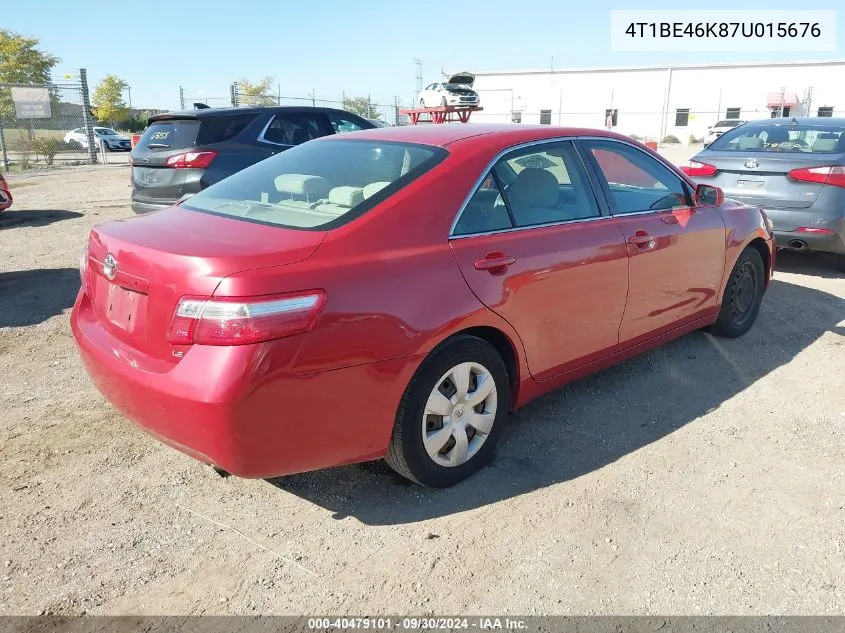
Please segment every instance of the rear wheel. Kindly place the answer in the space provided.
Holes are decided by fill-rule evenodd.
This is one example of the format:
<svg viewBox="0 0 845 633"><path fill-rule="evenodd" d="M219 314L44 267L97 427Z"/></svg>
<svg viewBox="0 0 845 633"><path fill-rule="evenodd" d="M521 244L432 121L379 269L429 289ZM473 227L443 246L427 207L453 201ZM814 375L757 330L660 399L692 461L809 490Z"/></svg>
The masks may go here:
<svg viewBox="0 0 845 633"><path fill-rule="evenodd" d="M749 246L740 255L732 271L726 287L719 316L715 324L709 328L714 335L730 338L736 338L745 334L756 320L763 297L765 285L765 269L761 255L754 247Z"/></svg>
<svg viewBox="0 0 845 633"><path fill-rule="evenodd" d="M845 272L845 255L841 254L836 255L835 263L836 267L839 271Z"/></svg>
<svg viewBox="0 0 845 633"><path fill-rule="evenodd" d="M435 349L421 365L409 383L398 408L392 438L385 460L400 475L427 486L443 488L453 485L468 477L489 462L507 417L509 398L509 386L506 366L496 350L486 342L476 337L461 335L448 340Z"/></svg>

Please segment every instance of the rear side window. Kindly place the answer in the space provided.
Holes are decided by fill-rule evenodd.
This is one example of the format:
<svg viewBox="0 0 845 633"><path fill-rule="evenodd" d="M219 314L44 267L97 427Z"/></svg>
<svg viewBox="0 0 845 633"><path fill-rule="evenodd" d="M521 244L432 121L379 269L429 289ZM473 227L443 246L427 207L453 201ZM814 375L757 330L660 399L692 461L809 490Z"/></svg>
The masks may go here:
<svg viewBox="0 0 845 633"><path fill-rule="evenodd" d="M198 144L203 145L225 142L237 136L250 124L257 118L258 113L252 113L248 114L228 115L220 115L208 120L203 120L202 127L198 140Z"/></svg>
<svg viewBox="0 0 845 633"><path fill-rule="evenodd" d="M182 204L182 208L290 228L327 230L346 223L416 179L443 159L448 154L442 148L408 143L348 140L344 139L303 144L285 151L234 174L195 195Z"/></svg>
<svg viewBox="0 0 845 633"><path fill-rule="evenodd" d="M831 154L845 152L845 130L842 126L811 124L771 124L763 125L744 126L725 133L709 146L708 150L716 151L763 152L819 154Z"/></svg>
<svg viewBox="0 0 845 633"><path fill-rule="evenodd" d="M137 146L154 151L164 151L190 148L195 144L200 126L200 122L195 119L172 119L174 120L155 121L148 126L141 136Z"/></svg>
<svg viewBox="0 0 845 633"><path fill-rule="evenodd" d="M309 114L290 113L276 115L261 135L260 140L277 145L298 145L319 137L324 136L315 117Z"/></svg>

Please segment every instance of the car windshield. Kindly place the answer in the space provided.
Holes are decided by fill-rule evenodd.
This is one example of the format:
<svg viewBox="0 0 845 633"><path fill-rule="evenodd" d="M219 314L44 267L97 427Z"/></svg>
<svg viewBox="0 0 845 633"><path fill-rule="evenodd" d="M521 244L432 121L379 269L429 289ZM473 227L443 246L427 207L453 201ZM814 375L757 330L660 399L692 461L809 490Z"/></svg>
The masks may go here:
<svg viewBox="0 0 845 633"><path fill-rule="evenodd" d="M95 128L95 132L100 135L107 136L114 136L119 134L115 131L111 129L105 128Z"/></svg>
<svg viewBox="0 0 845 633"><path fill-rule="evenodd" d="M450 83L446 83L448 84L444 84L444 87L449 90L454 89L465 89L469 87L469 86L464 84Z"/></svg>
<svg viewBox="0 0 845 633"><path fill-rule="evenodd" d="M441 148L424 145L383 141L357 140L315 140L292 148L234 174L186 200L181 206L187 209L289 228L327 230L351 221L388 196L406 186L443 159L447 152Z"/></svg>
<svg viewBox="0 0 845 633"><path fill-rule="evenodd" d="M772 124L746 125L732 130L722 135L707 148L712 151L771 152L825 154L839 153L845 151L845 129L841 126L817 124Z"/></svg>
<svg viewBox="0 0 845 633"><path fill-rule="evenodd" d="M738 120L723 120L718 122L712 127L728 127L732 128L737 126L742 122Z"/></svg>

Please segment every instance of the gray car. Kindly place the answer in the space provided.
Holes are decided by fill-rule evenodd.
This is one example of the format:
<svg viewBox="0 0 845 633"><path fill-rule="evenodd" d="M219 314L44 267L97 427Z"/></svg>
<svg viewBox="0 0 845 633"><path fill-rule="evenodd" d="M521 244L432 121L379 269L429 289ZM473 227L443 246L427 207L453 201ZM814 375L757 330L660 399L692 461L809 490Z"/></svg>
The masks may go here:
<svg viewBox="0 0 845 633"><path fill-rule="evenodd" d="M696 181L719 186L728 198L763 208L772 222L778 247L795 251L822 251L836 254L839 269L845 270L845 118L802 118L767 119L749 122L725 133L680 168Z"/></svg>

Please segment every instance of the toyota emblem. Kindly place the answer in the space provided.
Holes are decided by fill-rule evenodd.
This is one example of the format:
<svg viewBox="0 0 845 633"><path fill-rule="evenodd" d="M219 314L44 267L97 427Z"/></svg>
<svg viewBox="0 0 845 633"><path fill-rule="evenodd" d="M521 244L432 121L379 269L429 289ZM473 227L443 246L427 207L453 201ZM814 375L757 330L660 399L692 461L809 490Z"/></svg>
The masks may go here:
<svg viewBox="0 0 845 633"><path fill-rule="evenodd" d="M104 258L103 265L103 275L110 280L114 280L116 276L117 272L118 265L116 260L114 256L110 253Z"/></svg>
<svg viewBox="0 0 845 633"><path fill-rule="evenodd" d="M758 162L754 159L750 159L745 163L745 167L749 169L755 169L759 166Z"/></svg>

